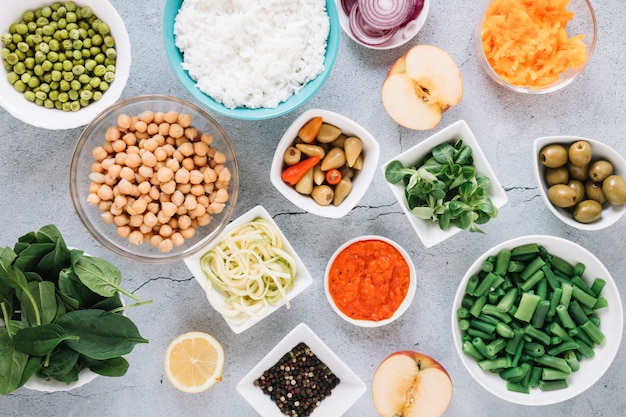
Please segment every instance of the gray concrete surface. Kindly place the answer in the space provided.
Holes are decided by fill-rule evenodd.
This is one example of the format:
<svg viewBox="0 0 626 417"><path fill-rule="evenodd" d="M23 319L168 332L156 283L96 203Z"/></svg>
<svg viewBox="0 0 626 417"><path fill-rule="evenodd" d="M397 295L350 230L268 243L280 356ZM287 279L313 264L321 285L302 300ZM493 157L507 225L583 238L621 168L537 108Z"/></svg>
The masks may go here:
<svg viewBox="0 0 626 417"><path fill-rule="evenodd" d="M273 120L254 122L215 116L234 141L240 163L241 187L236 216L261 203L271 214L299 253L314 279L313 285L293 302L292 310L282 309L243 334L235 335L209 306L200 287L182 262L157 267L120 259L98 245L78 221L68 194L68 159L81 130L50 131L26 125L0 108L0 246L12 246L18 237L51 222L58 226L70 245L114 262L123 272L124 285L143 299L153 299L155 303L127 312L151 343L139 346L128 356L131 366L125 378L100 378L71 392L43 393L21 389L0 399L0 416L191 416L236 417L257 415L235 390L236 384L283 336L304 321L368 384L368 390L347 413L347 417L375 416L369 388L377 363L393 351L410 348L435 356L449 371L454 383L454 395L447 416L620 416L626 409L626 355L622 347L607 373L588 391L567 402L539 408L508 403L488 393L471 378L456 354L450 330L450 307L459 280L478 255L506 239L528 234L549 234L573 240L594 253L609 268L624 298L626 291L625 237L626 218L605 231L580 232L558 221L543 204L532 171L532 140L538 136L568 134L600 139L626 156L626 89L624 45L626 4L620 0L594 1L599 25L598 46L586 72L572 85L551 95L519 95L497 86L482 73L473 50L473 30L486 0L433 2L425 27L409 44L394 50L374 51L360 47L343 34L337 62L327 82L311 101L291 114ZM291 121L306 108L322 108L342 113L365 126L381 142L381 164L459 118L468 122L510 199L497 219L485 225L486 235L463 233L430 249L423 248L379 172L358 207L340 221L308 215L286 201L269 183L269 169L275 145ZM375 329L356 328L341 320L328 305L323 288L323 273L329 257L342 242L361 234L380 234L394 239L408 250L418 270L417 296L406 314L393 325ZM380 99L380 87L390 65L414 43L431 43L448 51L460 65L465 87L462 103L445 113L441 125L432 131L421 132L402 129L385 114ZM175 78L167 62L160 30L164 1L112 0L125 22L132 42L133 64L124 97L149 93L167 94L194 101ZM178 392L166 381L162 367L163 354L169 341L181 333L193 330L207 331L217 337L225 347L226 361L222 382L203 394L191 395Z"/></svg>

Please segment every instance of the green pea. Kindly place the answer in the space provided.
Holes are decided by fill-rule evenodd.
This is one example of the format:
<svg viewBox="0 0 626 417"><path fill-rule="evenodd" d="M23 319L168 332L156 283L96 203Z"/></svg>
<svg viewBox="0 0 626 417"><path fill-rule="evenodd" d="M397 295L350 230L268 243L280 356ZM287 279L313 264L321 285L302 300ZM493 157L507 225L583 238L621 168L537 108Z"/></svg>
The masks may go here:
<svg viewBox="0 0 626 417"><path fill-rule="evenodd" d="M44 54L48 54L50 52L50 48L49 44L41 42L38 46L38 51Z"/></svg>
<svg viewBox="0 0 626 417"><path fill-rule="evenodd" d="M24 61L24 63L27 69L33 69L35 66L35 59L32 57L27 57Z"/></svg>
<svg viewBox="0 0 626 417"><path fill-rule="evenodd" d="M7 73L7 80L8 80L10 84L14 84L16 81L20 79L20 76L14 72L12 71Z"/></svg>
<svg viewBox="0 0 626 417"><path fill-rule="evenodd" d="M82 85L77 79L73 79L75 80L70 81L70 88L73 90L78 91L81 89Z"/></svg>
<svg viewBox="0 0 626 417"><path fill-rule="evenodd" d="M37 51L35 54L34 59L35 57L35 62L39 64L43 63L47 58L46 54L40 51Z"/></svg>
<svg viewBox="0 0 626 417"><path fill-rule="evenodd" d="M115 73L109 71L105 73L103 78L104 80L105 81L110 84L111 83L115 80Z"/></svg>
<svg viewBox="0 0 626 417"><path fill-rule="evenodd" d="M106 92L109 88L109 84L106 81L102 81L99 86L99 89L104 92L105 90Z"/></svg>
<svg viewBox="0 0 626 417"><path fill-rule="evenodd" d="M53 90L49 92L48 97L53 101L57 101L58 99L59 92L55 90Z"/></svg>
<svg viewBox="0 0 626 417"><path fill-rule="evenodd" d="M50 92L50 84L46 82L42 83L41 83L39 87L41 92L48 93Z"/></svg>
<svg viewBox="0 0 626 417"><path fill-rule="evenodd" d="M69 38L73 40L77 40L81 38L80 37L79 30L76 28L69 31Z"/></svg>
<svg viewBox="0 0 626 417"><path fill-rule="evenodd" d="M100 46L104 43L104 39L102 35L98 34L95 34L92 38L92 44L95 46Z"/></svg>
<svg viewBox="0 0 626 417"><path fill-rule="evenodd" d="M25 22L29 22L34 21L35 18L34 13L32 10L28 10L23 13L22 18Z"/></svg>
<svg viewBox="0 0 626 417"><path fill-rule="evenodd" d="M93 91L93 100L96 101L100 100L102 98L103 94L103 93L99 91L95 91L94 93Z"/></svg>
<svg viewBox="0 0 626 417"><path fill-rule="evenodd" d="M70 102L68 101L64 102L63 101L62 110L66 112L70 112L71 108L70 107Z"/></svg>
<svg viewBox="0 0 626 417"><path fill-rule="evenodd" d="M54 91L59 90L60 82L58 81L53 81L51 82L50 83L50 89Z"/></svg>
<svg viewBox="0 0 626 417"><path fill-rule="evenodd" d="M16 33L20 35L24 35L28 33L29 32L28 27L26 23L19 23L14 26L15 33Z"/></svg>
<svg viewBox="0 0 626 417"><path fill-rule="evenodd" d="M51 72L51 77L53 81L60 81L62 78L62 72L55 69Z"/></svg>
<svg viewBox="0 0 626 417"><path fill-rule="evenodd" d="M21 80L17 80L13 85L15 89L19 92L23 92L22 93L26 91L26 84L24 84Z"/></svg>
<svg viewBox="0 0 626 417"><path fill-rule="evenodd" d="M58 94L58 101L61 101L59 102L64 103L68 101L69 100L69 96L67 92L64 91Z"/></svg>
<svg viewBox="0 0 626 417"><path fill-rule="evenodd" d="M57 8L57 13L60 17L64 17L66 14L67 10L65 6L61 6Z"/></svg>
<svg viewBox="0 0 626 417"><path fill-rule="evenodd" d="M23 37L18 33L13 33L12 38L12 42L16 44L17 45L18 43L23 41Z"/></svg>
<svg viewBox="0 0 626 417"><path fill-rule="evenodd" d="M75 101L78 99L79 95L78 91L73 89L67 92L70 100Z"/></svg>
<svg viewBox="0 0 626 417"><path fill-rule="evenodd" d="M38 98L35 99L35 104L40 105L38 106L43 106L43 100L42 100Z"/></svg>
<svg viewBox="0 0 626 417"><path fill-rule="evenodd" d="M66 1L64 5L67 10L67 11L72 12L76 11L77 7L74 1Z"/></svg>
<svg viewBox="0 0 626 417"><path fill-rule="evenodd" d="M89 75L85 74L80 74L78 80L80 83L84 85L89 83L90 79L91 79Z"/></svg>
<svg viewBox="0 0 626 417"><path fill-rule="evenodd" d="M64 60L63 63L63 70L66 71L71 71L72 67L72 62L68 60Z"/></svg>
<svg viewBox="0 0 626 417"><path fill-rule="evenodd" d="M66 92L70 90L71 89L70 82L65 80L60 80L59 83L59 88L62 92Z"/></svg>
<svg viewBox="0 0 626 417"><path fill-rule="evenodd" d="M49 24L45 26L42 29L43 34L49 36L53 36L55 32L55 28L53 25Z"/></svg>
<svg viewBox="0 0 626 417"><path fill-rule="evenodd" d="M16 53L14 52L12 52L7 55L5 59L11 65L16 65L19 61L19 59Z"/></svg>
<svg viewBox="0 0 626 417"><path fill-rule="evenodd" d="M27 73L23 73L22 75L21 73L20 79L23 83L27 84L30 80L31 76L32 78L31 74Z"/></svg>
<svg viewBox="0 0 626 417"><path fill-rule="evenodd" d="M46 93L42 91L37 91L39 92L35 93L36 98L43 101L44 100L47 98L47 94Z"/></svg>
<svg viewBox="0 0 626 417"><path fill-rule="evenodd" d="M111 48L115 46L115 41L113 37L109 35L104 38L104 43L107 47Z"/></svg>
<svg viewBox="0 0 626 417"><path fill-rule="evenodd" d="M73 101L70 105L70 110L74 112L80 110L81 106L79 101Z"/></svg>
<svg viewBox="0 0 626 417"><path fill-rule="evenodd" d="M54 102L50 99L48 98L44 100L44 107L48 109L53 109L54 107Z"/></svg>
<svg viewBox="0 0 626 417"><path fill-rule="evenodd" d="M43 82L42 85L44 84L47 85L52 82L52 76L50 72L45 72L42 77L40 77ZM40 87L41 89L41 86Z"/></svg>
<svg viewBox="0 0 626 417"><path fill-rule="evenodd" d="M26 67L24 63L23 62L19 62L13 66L13 70L15 73L20 75L25 73L26 71Z"/></svg>
<svg viewBox="0 0 626 417"><path fill-rule="evenodd" d="M34 74L39 77L39 76L43 76L44 72L42 65L38 64L33 68L33 70Z"/></svg>
<svg viewBox="0 0 626 417"><path fill-rule="evenodd" d="M113 48L108 48L105 53L107 57L107 58L111 59L115 59L117 57L117 53L115 49Z"/></svg>
<svg viewBox="0 0 626 417"><path fill-rule="evenodd" d="M79 50L74 50L72 53L72 57L77 60L82 59L82 52Z"/></svg>
<svg viewBox="0 0 626 417"><path fill-rule="evenodd" d="M26 53L30 48L27 42L22 41L17 44L18 49L23 52Z"/></svg>
<svg viewBox="0 0 626 417"><path fill-rule="evenodd" d="M84 90L80 92L80 98L87 101L91 100L93 96L93 92L89 90Z"/></svg>
<svg viewBox="0 0 626 417"><path fill-rule="evenodd" d="M38 27L43 27L49 23L49 21L46 17L42 16L41 15L38 19L37 17L36 23Z"/></svg>
<svg viewBox="0 0 626 417"><path fill-rule="evenodd" d="M99 87L101 81L100 77L94 76L96 77L92 77L89 83L94 89Z"/></svg>
<svg viewBox="0 0 626 417"><path fill-rule="evenodd" d="M86 100L82 98L81 99L80 97L79 102L81 106L82 107L86 107L90 104L90 100Z"/></svg>
<svg viewBox="0 0 626 417"><path fill-rule="evenodd" d="M33 102L35 101L36 97L35 93L31 91L25 91L24 94L24 98L25 96L26 100Z"/></svg>
<svg viewBox="0 0 626 417"><path fill-rule="evenodd" d="M65 71L61 74L63 74L63 80L67 81L68 82L72 81L74 78L74 74L70 71Z"/></svg>
<svg viewBox="0 0 626 417"><path fill-rule="evenodd" d="M31 88L35 88L39 86L40 85L40 81L38 77L31 77L29 81L28 82L28 86Z"/></svg>

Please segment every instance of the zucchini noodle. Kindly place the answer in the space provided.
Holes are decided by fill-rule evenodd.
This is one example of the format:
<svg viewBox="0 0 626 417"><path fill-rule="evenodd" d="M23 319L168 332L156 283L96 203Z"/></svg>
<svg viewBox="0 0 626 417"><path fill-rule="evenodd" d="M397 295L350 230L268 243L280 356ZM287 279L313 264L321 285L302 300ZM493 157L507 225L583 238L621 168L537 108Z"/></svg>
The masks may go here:
<svg viewBox="0 0 626 417"><path fill-rule="evenodd" d="M239 324L248 318L266 314L269 308L283 301L289 309L287 293L293 287L297 270L295 259L286 251L280 233L273 224L262 218L257 218L234 229L213 248L201 257L200 266L207 278L205 290L209 303L229 322ZM213 288L225 297L223 301L218 299L212 290Z"/></svg>

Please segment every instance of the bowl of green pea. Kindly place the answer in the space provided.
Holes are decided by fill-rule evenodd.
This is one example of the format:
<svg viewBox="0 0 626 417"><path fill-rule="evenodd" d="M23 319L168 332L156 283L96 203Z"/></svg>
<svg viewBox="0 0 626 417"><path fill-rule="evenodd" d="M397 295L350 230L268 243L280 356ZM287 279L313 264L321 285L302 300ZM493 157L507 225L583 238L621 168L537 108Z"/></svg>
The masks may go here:
<svg viewBox="0 0 626 417"><path fill-rule="evenodd" d="M0 45L2 64L0 71L0 105L13 116L30 125L52 130L69 129L84 126L98 114L118 100L126 86L131 64L131 51L129 38L123 20L112 5L106 0L55 1L43 0L9 0L3 4L3 12L0 16Z"/></svg>
<svg viewBox="0 0 626 417"><path fill-rule="evenodd" d="M606 266L593 254L578 244L559 237L543 235L531 235L511 239L493 247L480 256L468 270L458 286L451 313L452 334L456 350L464 366L474 380L490 393L509 402L532 406L541 406L562 402L583 393L601 379L610 366L619 350L623 328L623 308L617 286Z"/></svg>

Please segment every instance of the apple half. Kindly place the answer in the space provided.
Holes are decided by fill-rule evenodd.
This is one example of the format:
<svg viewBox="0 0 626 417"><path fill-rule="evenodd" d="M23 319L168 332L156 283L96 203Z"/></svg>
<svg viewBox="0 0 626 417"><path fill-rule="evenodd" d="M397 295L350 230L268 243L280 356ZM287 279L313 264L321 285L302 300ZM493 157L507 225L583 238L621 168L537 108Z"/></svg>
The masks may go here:
<svg viewBox="0 0 626 417"><path fill-rule="evenodd" d="M382 361L375 372L372 382L372 395L374 406L381 417L439 417L445 412L451 402L453 389L451 379L445 368L438 362L431 357L422 353L408 350L395 352Z"/></svg>
<svg viewBox="0 0 626 417"><path fill-rule="evenodd" d="M450 107L459 103L463 94L463 83L459 67L448 53L433 45L422 44L412 47L391 66L383 84L381 93L383 106L390 117L399 124L407 128L417 130L426 130L434 128L439 124L443 112Z"/></svg>

